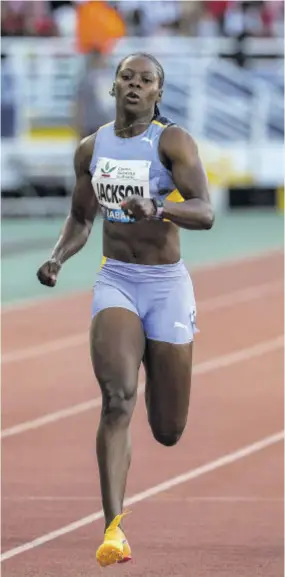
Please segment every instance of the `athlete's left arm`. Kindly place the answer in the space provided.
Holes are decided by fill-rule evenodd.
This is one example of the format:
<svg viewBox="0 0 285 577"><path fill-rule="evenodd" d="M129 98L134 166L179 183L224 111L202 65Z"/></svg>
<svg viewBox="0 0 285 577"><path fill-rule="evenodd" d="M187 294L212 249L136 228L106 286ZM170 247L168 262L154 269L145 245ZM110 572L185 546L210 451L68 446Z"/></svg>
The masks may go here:
<svg viewBox="0 0 285 577"><path fill-rule="evenodd" d="M163 218L171 221L181 227L187 229L208 229L212 228L214 221L214 213L209 194L207 178L205 171L199 156L197 147L191 136L181 128L176 126L171 126L164 131L160 140L159 151L162 162L169 166L171 170L174 183L184 200L182 203L177 203L166 200L164 203Z"/></svg>

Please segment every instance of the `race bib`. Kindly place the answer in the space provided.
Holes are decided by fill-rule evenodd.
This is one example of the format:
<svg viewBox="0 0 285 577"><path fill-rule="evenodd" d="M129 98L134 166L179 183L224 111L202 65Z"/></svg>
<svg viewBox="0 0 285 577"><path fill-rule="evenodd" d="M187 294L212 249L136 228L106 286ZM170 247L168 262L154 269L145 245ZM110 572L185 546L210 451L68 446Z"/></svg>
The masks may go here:
<svg viewBox="0 0 285 577"><path fill-rule="evenodd" d="M142 198L150 198L150 194L149 175L151 162L143 160L115 160L107 158L99 158L96 167L92 180L92 184L98 201L100 205L105 219L115 222L133 222L134 219L124 214L119 204L126 198L136 195Z"/></svg>

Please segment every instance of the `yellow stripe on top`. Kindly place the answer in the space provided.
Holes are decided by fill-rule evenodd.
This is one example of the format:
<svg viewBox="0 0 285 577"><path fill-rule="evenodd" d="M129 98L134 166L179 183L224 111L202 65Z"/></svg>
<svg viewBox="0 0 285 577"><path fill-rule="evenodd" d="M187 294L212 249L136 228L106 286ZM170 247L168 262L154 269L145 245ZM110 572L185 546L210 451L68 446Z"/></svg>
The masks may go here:
<svg viewBox="0 0 285 577"><path fill-rule="evenodd" d="M276 193L277 203L277 207L279 211L284 212L285 202L284 191L284 187L281 187L277 189Z"/></svg>
<svg viewBox="0 0 285 577"><path fill-rule="evenodd" d="M167 125L168 124L163 124L160 122L156 120L153 120L152 123L157 125L161 127L166 127Z"/></svg>
<svg viewBox="0 0 285 577"><path fill-rule="evenodd" d="M100 266L100 271L105 264L107 260L107 257L103 256L102 257L102 258Z"/></svg>

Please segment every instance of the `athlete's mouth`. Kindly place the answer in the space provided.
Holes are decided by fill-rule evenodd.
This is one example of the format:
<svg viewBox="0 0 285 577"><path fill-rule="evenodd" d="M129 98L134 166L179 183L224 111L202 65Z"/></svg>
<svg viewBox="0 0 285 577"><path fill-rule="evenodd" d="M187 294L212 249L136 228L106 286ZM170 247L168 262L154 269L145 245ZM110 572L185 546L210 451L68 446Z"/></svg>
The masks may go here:
<svg viewBox="0 0 285 577"><path fill-rule="evenodd" d="M140 95L133 91L129 91L131 92L127 93L126 97L128 101L132 102L136 102L140 100Z"/></svg>

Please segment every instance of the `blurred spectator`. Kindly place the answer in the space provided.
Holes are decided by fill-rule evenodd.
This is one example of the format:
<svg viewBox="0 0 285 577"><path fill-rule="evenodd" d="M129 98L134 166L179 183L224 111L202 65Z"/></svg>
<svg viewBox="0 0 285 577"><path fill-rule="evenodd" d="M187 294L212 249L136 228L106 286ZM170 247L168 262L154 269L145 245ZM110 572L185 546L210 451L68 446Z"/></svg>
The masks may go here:
<svg viewBox="0 0 285 577"><path fill-rule="evenodd" d="M227 8L230 3L230 0L215 0L209 1L202 2L204 9L204 13L211 14L212 17L216 22L218 29L218 35L223 35L223 31L224 15Z"/></svg>
<svg viewBox="0 0 285 577"><path fill-rule="evenodd" d="M258 2L254 3L248 2L231 2L226 9L224 16L224 31L226 35L231 37L250 36L263 36L264 30L263 22L261 14L262 3Z"/></svg>
<svg viewBox="0 0 285 577"><path fill-rule="evenodd" d="M49 3L44 0L28 0L30 1L24 2L25 6L24 10L25 18L25 30L28 36L58 36L58 30L50 9Z"/></svg>
<svg viewBox="0 0 285 577"><path fill-rule="evenodd" d="M195 36L197 33L197 26L200 21L203 14L203 2L181 2L181 11L180 32L182 35L186 35Z"/></svg>
<svg viewBox="0 0 285 577"><path fill-rule="evenodd" d="M216 37L221 35L221 28L220 19L216 17L213 11L209 5L213 3L208 1L202 9L202 14L197 23L196 30L196 35L200 37ZM221 2L214 2L214 4L221 4Z"/></svg>
<svg viewBox="0 0 285 577"><path fill-rule="evenodd" d="M267 0L264 4L262 15L264 26L267 31L268 35L276 36L280 37L284 37L284 2L281 0Z"/></svg>
<svg viewBox="0 0 285 577"><path fill-rule="evenodd" d="M253 1L239 2L233 0L227 3L227 7L224 13L223 31L225 35L237 37L241 36L246 37L264 37L279 34L276 24L278 20L284 21L284 5L282 1L274 1L266 2L257 0Z"/></svg>
<svg viewBox="0 0 285 577"><path fill-rule="evenodd" d="M9 138L15 135L15 89L13 80L13 76L11 73L11 69L7 60L9 60L7 56L1 53L1 138Z"/></svg>
<svg viewBox="0 0 285 577"><path fill-rule="evenodd" d="M55 1L50 1L49 3L52 13L54 19L60 35L63 36L74 37L76 32L76 12L74 2L63 0L64 1L59 0Z"/></svg>
<svg viewBox="0 0 285 577"><path fill-rule="evenodd" d="M118 39L127 36L127 29L125 21L121 14L108 2L105 0L92 1L88 0L76 0L76 33L77 47L81 53L87 54L93 50L106 53L111 51Z"/></svg>
<svg viewBox="0 0 285 577"><path fill-rule="evenodd" d="M6 0L1 3L1 36L57 36L58 32L56 24L52 16L49 4L46 0L38 0L34 1L30 0Z"/></svg>
<svg viewBox="0 0 285 577"><path fill-rule="evenodd" d="M19 2L1 1L1 37L9 36L7 37L22 36L25 28L24 22L24 18L23 7L24 2Z"/></svg>
<svg viewBox="0 0 285 577"><path fill-rule="evenodd" d="M114 101L109 94L112 85L113 77L112 72L106 62L106 57L97 51L94 51L84 58L86 58L86 67L81 78L79 80L77 92L76 96L75 125L76 130L80 139L95 132L100 126L112 120L114 115Z"/></svg>
<svg viewBox="0 0 285 577"><path fill-rule="evenodd" d="M122 0L122 1L114 3L119 11L124 15L129 26L129 32L141 36L151 36L165 34L170 34L179 29L182 11L182 3L175 0L170 0L166 2L163 0L135 0Z"/></svg>

